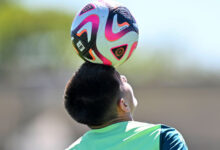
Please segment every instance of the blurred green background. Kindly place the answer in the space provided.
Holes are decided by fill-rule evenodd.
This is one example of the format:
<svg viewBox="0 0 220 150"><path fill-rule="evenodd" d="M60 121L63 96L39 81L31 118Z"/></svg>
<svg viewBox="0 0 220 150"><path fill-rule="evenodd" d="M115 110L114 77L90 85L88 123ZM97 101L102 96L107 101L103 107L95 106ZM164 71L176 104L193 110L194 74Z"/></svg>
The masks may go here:
<svg viewBox="0 0 220 150"><path fill-rule="evenodd" d="M64 149L85 132L88 128L73 121L66 113L63 106L63 93L66 82L83 62L73 51L70 39L70 28L75 12L79 10L79 0L73 7L69 6L66 12L64 5L55 4L56 7L49 7L48 2L38 5L30 5L31 1L20 1L0 0L0 120L0 150L23 150L36 149L47 150L51 149L56 150ZM220 56L220 55L207 56L198 50L200 56L192 53L193 57L201 57L207 60L202 63L194 62L192 58L188 62L191 52L184 56L183 51L187 51L187 45L170 40L166 34L162 36L158 35L159 41L155 40L153 45L148 45L144 43L151 43L150 37L146 38L141 33L140 45L131 58L123 65L118 68L119 72L126 75L133 88L139 104L134 116L135 120L153 123L163 123L177 128L183 135L190 149L197 150L219 150L220 132L219 128L220 120L219 116L220 96L220 64L216 63L212 66L210 62ZM220 51L219 46L214 47L216 53ZM176 31L172 34L179 34ZM134 6L132 11L136 11ZM144 28L140 24L140 29ZM129 5L133 4L130 0ZM144 34L149 33L146 30Z"/></svg>

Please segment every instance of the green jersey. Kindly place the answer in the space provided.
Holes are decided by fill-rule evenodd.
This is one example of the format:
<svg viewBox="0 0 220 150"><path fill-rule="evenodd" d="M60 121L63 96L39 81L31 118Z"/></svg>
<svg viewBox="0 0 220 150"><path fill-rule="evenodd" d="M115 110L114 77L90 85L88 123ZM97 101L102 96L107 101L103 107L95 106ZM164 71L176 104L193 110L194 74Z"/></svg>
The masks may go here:
<svg viewBox="0 0 220 150"><path fill-rule="evenodd" d="M166 150L187 150L187 147L180 133L173 128L168 127L163 125L157 125L132 121L122 122L116 123L106 127L99 129L93 129L89 131L76 141L68 148L65 150Z"/></svg>

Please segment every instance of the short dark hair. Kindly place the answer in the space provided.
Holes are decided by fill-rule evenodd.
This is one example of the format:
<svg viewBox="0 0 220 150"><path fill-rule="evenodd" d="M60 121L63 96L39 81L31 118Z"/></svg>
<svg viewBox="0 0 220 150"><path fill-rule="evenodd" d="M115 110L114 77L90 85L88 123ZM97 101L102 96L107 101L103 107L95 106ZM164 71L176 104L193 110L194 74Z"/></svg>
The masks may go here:
<svg viewBox="0 0 220 150"><path fill-rule="evenodd" d="M117 115L116 111L117 109L117 101L121 98L120 85L120 74L116 71L114 67L100 64L96 64L85 62L70 80L67 85L65 90L64 97L64 101L65 107L67 111L73 119L80 123L82 123L90 126L101 125L109 120L114 119Z"/></svg>

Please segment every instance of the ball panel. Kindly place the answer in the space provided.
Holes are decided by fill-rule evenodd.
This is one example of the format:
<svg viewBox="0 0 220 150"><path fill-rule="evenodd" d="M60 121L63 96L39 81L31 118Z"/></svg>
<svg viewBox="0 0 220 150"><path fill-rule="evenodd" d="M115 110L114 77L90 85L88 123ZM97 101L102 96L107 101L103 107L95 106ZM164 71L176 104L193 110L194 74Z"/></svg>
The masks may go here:
<svg viewBox="0 0 220 150"><path fill-rule="evenodd" d="M85 56L89 56L89 54L88 53L91 48L91 47L96 40L96 36L99 24L99 16L95 14L93 14L88 16L72 31L71 35L73 38L73 45L78 51L80 56L83 57L85 54ZM88 30L87 29L84 29L83 26L89 24L87 23L92 23L92 29L90 36L91 36L91 40L89 41L84 38L81 37L85 32L90 33L86 31ZM89 27L88 29L89 32ZM86 57L89 58L91 57Z"/></svg>
<svg viewBox="0 0 220 150"><path fill-rule="evenodd" d="M80 29L79 30L76 34L76 35L82 39L82 40L86 42L86 41L89 42L91 41L92 29L92 24L93 23L89 22L86 24ZM86 33L86 37L83 37L83 34Z"/></svg>
<svg viewBox="0 0 220 150"><path fill-rule="evenodd" d="M114 55L116 59L120 61L124 56L127 50L128 44L123 44L125 45L121 45L111 48L111 53L112 51L113 57Z"/></svg>
<svg viewBox="0 0 220 150"><path fill-rule="evenodd" d="M117 17L119 15L112 12L111 11L107 20L105 31L105 36L107 40L111 41L115 41L119 39L123 36L129 32L133 30L130 26L131 25L127 26L126 26L123 28L119 26L118 25ZM123 23L127 21L125 19ZM114 32L113 30L114 28Z"/></svg>
<svg viewBox="0 0 220 150"><path fill-rule="evenodd" d="M128 56L126 60L129 59L135 49L136 49L138 42L137 41L133 43L131 47L131 49Z"/></svg>
<svg viewBox="0 0 220 150"><path fill-rule="evenodd" d="M111 42L106 39L102 37L98 34L97 39L97 47L101 54L102 54L107 58L112 61L113 66L117 66L121 64L125 61L126 61L130 51L132 45L136 40L137 42L138 34L135 32L130 32L118 40ZM127 50L124 55L120 60L116 59L114 55L112 54L111 49L114 47L121 45L125 45L126 44L128 45Z"/></svg>
<svg viewBox="0 0 220 150"><path fill-rule="evenodd" d="M85 6L79 14L79 16L80 16L85 13L90 11L96 8L94 4L89 4Z"/></svg>
<svg viewBox="0 0 220 150"><path fill-rule="evenodd" d="M112 65L112 62L101 54L96 48L94 51L96 55L97 55L100 60L101 58L101 62L102 61L104 65Z"/></svg>

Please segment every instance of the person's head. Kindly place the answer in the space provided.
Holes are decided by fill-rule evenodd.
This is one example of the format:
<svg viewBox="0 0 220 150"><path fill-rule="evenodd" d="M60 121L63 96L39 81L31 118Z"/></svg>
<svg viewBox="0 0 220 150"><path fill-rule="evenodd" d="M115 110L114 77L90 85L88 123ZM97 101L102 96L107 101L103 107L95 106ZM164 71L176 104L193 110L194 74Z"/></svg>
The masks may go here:
<svg viewBox="0 0 220 150"><path fill-rule="evenodd" d="M110 121L121 117L122 118L127 116L131 116L132 111L133 113L134 108L137 104L136 100L133 94L133 91L131 87L127 82L126 76L120 76L120 74L116 71L114 67L98 64L94 64L87 62L85 62L69 81L66 86L64 97L64 101L65 107L67 111L73 119L80 123L85 124L89 126L98 126L109 122Z"/></svg>

